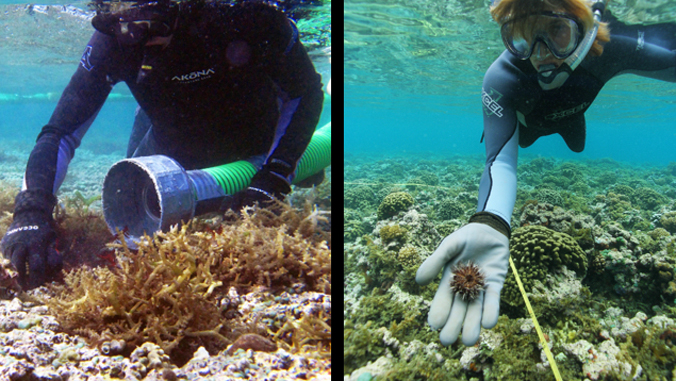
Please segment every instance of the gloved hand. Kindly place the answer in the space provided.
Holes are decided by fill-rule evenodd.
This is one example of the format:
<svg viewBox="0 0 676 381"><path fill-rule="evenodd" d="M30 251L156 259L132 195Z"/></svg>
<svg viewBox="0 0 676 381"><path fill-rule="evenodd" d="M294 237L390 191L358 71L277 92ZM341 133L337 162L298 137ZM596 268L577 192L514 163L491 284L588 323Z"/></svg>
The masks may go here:
<svg viewBox="0 0 676 381"><path fill-rule="evenodd" d="M19 193L15 200L14 220L0 243L0 248L5 258L9 259L16 268L19 275L19 282L22 287L33 288L40 286L49 278L59 273L62 266L62 258L55 248L56 234L53 225L52 211L56 202L54 195L43 190L27 190Z"/></svg>
<svg viewBox="0 0 676 381"><path fill-rule="evenodd" d="M244 190L234 195L231 208L237 212L246 206L251 206L258 201L260 206L265 206L275 199L283 201L286 194L291 193L291 188L284 174L288 168L284 168L278 163L264 165L262 169L255 174L249 186Z"/></svg>
<svg viewBox="0 0 676 381"><path fill-rule="evenodd" d="M462 342L469 347L477 342L480 332L480 325L489 330L497 324L499 313L500 292L503 286L508 269L509 247L509 227L505 221L496 216L486 212L481 212L473 216L469 223L446 237L432 255L426 259L417 271L416 280L418 284L425 285L434 280L439 272L443 269L441 282L432 302L428 318L429 325L437 330L441 328L440 341L446 346L455 343L462 327ZM464 264L469 261L476 263L485 276L485 287L476 299L467 302L458 296L454 296L450 286L453 268L460 263ZM487 219L492 220L490 226L485 223Z"/></svg>

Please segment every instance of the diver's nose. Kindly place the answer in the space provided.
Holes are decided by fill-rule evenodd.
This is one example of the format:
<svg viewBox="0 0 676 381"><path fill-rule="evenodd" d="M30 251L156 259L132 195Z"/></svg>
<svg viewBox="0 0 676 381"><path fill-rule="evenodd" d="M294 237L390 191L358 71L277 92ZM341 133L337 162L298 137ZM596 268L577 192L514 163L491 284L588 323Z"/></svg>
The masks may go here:
<svg viewBox="0 0 676 381"><path fill-rule="evenodd" d="M535 46L534 51L535 54L537 59L541 61L546 59L547 58L551 55L551 51L549 49L546 44L541 41L537 41Z"/></svg>

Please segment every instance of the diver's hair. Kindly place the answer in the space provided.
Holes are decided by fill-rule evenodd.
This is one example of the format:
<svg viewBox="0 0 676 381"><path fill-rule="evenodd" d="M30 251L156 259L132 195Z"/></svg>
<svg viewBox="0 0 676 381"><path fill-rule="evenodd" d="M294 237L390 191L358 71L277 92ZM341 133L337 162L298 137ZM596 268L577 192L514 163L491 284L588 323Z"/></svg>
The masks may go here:
<svg viewBox="0 0 676 381"><path fill-rule="evenodd" d="M568 14L575 16L582 24L584 28L583 34L593 28L594 20L590 4L584 0L501 0L496 6L492 6L490 11L493 19L502 25L509 20L522 18L523 22L515 21L514 30L519 34L524 35L527 28L525 16L536 13L549 10L560 10ZM589 52L592 56L600 56L603 52L603 45L610 40L610 32L607 23L601 21L596 38Z"/></svg>

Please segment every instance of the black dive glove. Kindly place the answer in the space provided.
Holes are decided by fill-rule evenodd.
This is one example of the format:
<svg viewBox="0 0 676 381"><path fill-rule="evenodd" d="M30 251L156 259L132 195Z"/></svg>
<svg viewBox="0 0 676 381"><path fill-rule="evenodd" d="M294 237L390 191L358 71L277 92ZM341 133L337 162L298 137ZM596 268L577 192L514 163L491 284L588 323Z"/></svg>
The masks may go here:
<svg viewBox="0 0 676 381"><path fill-rule="evenodd" d="M234 195L231 208L237 212L246 206L251 206L258 201L260 206L267 206L274 198L282 202L287 194L291 192L291 188L284 173L291 172L290 166L280 163L265 164L262 169L255 174L248 188Z"/></svg>
<svg viewBox="0 0 676 381"><path fill-rule="evenodd" d="M52 212L57 200L54 195L43 190L27 190L21 192L16 196L15 203L14 219L0 245L4 257L9 259L16 268L19 275L19 281L22 287L33 288L40 286L48 279L60 272L62 265L62 258L55 248L56 238L56 233L53 227Z"/></svg>

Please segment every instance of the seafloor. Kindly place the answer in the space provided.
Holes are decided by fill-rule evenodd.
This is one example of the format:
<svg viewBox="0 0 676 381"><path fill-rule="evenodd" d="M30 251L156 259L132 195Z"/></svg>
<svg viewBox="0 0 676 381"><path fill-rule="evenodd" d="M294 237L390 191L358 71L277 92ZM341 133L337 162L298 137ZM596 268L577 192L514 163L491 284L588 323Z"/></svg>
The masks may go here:
<svg viewBox="0 0 676 381"><path fill-rule="evenodd" d="M676 277L676 162L659 165L636 165L607 159L573 160L525 156L519 161L517 201L513 212L510 251L562 380L676 380ZM427 325L427 314L440 278L425 287L415 284L415 273L420 263L432 253L443 238L463 225L476 210L478 185L485 161L482 155L439 158L412 155L391 157L346 154L344 198L345 277L344 282L344 380L555 380L555 376L510 270L501 295L500 318L496 328L482 331L478 344L468 348L459 341L447 347L440 345L438 334Z"/></svg>
<svg viewBox="0 0 676 381"><path fill-rule="evenodd" d="M285 221L276 221L273 213L260 217L256 211L243 223L231 214L229 222L219 215L210 215L208 220L192 222L190 229L163 236L139 253L105 246L116 239L107 230L102 218L99 197L104 176L111 164L122 158L124 147L103 143L78 150L60 192L56 217L61 235L56 245L64 256L65 271L56 281L26 293L19 290L11 279L3 278L13 273L4 261L0 273L0 381L19 380L244 380L331 379L330 217L330 167L325 182L313 190L296 190L289 198ZM13 199L20 187L31 144L3 142L0 148L0 234L4 234L11 220ZM219 252L223 261L231 266L229 271L208 258ZM262 258L260 268L250 260L258 255ZM255 272L256 268L268 269L264 276ZM280 268L270 269L277 262Z"/></svg>

